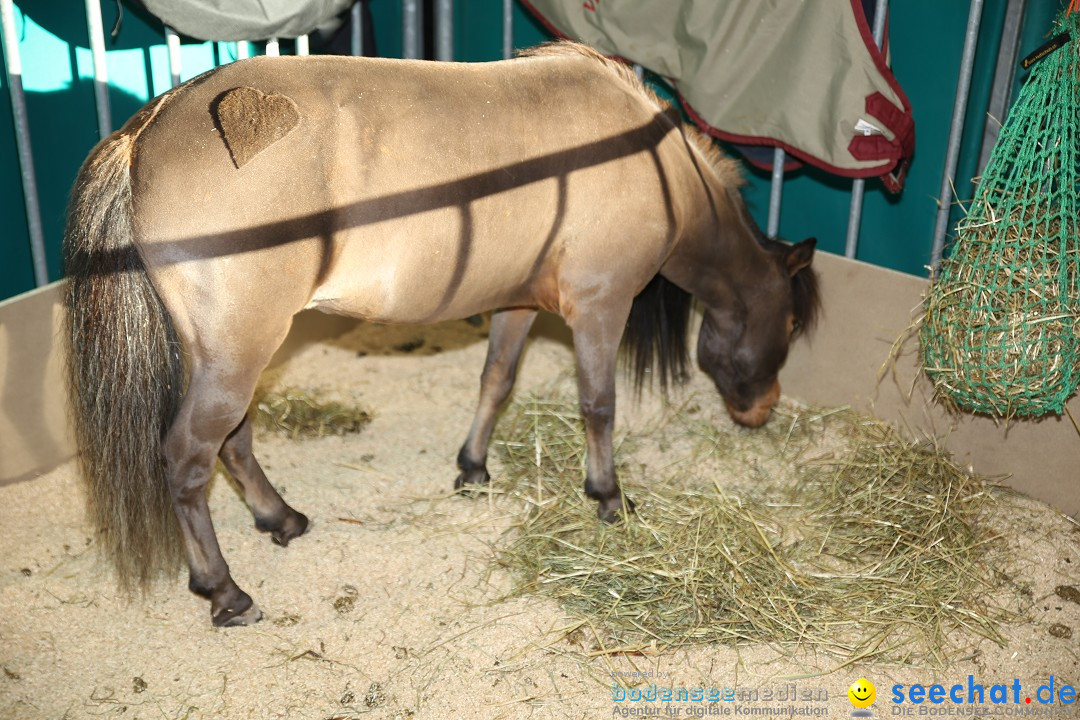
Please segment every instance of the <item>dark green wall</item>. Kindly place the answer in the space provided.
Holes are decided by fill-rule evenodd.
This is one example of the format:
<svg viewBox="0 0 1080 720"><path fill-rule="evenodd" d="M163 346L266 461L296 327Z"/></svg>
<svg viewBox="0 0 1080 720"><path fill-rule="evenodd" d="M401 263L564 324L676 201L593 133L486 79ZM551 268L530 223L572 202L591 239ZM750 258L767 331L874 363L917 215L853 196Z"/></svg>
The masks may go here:
<svg viewBox="0 0 1080 720"><path fill-rule="evenodd" d="M867 183L858 258L910 273L923 274L929 255L969 3L958 0L893 0L890 33L894 71L912 103L916 122L916 152L902 196L890 195L876 179ZM82 3L47 0L19 0L17 4L28 89L27 96L51 278L60 276L59 247L67 194L79 164L98 139ZM150 98L167 87L163 37L156 21L125 6L120 32L108 42L114 128ZM852 182L806 168L790 175L784 189L781 234L791 240L815 235L825 250L843 252ZM0 243L0 299L33 288L33 279L6 77L0 86L0 192L5 232ZM970 198L997 53L997 43L1008 0L986 0L956 188L962 201ZM502 53L502 0L457 0L455 7L455 59L471 61L498 59ZM401 13L399 0L374 0L370 3L379 55L398 56L401 51ZM1039 44L1062 0L1030 0L1021 51L1022 55ZM185 79L206 69L232 51L227 45L191 42L184 44ZM515 7L514 45L525 48L549 37L520 5ZM768 213L769 175L753 170L746 198L762 226ZM111 30L117 18L117 4L111 1L102 3L105 28ZM37 28L22 22L23 12Z"/></svg>

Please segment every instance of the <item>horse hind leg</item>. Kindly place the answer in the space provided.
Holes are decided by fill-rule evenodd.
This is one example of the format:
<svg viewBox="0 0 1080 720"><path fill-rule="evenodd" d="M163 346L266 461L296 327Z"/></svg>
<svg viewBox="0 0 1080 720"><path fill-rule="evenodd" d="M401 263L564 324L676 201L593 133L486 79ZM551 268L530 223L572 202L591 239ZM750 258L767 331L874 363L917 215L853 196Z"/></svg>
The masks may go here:
<svg viewBox="0 0 1080 720"><path fill-rule="evenodd" d="M207 501L207 485L212 474L214 461L230 433L240 425L254 388L257 372L230 372L212 368L201 362L193 362L189 386L177 415L166 435L164 449L173 503L181 529L190 572L189 589L211 600L212 621L215 626L247 625L258 621L263 615L249 595L237 586L222 555L212 523Z"/></svg>
<svg viewBox="0 0 1080 720"><path fill-rule="evenodd" d="M270 483L252 451L253 425L249 415L245 414L239 425L229 434L221 448L219 456L226 468L241 486L245 501L254 516L256 529L270 533L273 542L281 546L287 546L289 541L303 534L309 526L308 518L288 505Z"/></svg>
<svg viewBox="0 0 1080 720"><path fill-rule="evenodd" d="M461 490L468 485L487 484L490 479L486 466L486 461L490 439L498 411L505 402L514 385L519 362L529 331L537 313L530 309L511 309L498 312L493 315L489 336L489 345L481 380L480 398L475 416L466 439L458 455L457 463L461 472L455 481L455 488Z"/></svg>

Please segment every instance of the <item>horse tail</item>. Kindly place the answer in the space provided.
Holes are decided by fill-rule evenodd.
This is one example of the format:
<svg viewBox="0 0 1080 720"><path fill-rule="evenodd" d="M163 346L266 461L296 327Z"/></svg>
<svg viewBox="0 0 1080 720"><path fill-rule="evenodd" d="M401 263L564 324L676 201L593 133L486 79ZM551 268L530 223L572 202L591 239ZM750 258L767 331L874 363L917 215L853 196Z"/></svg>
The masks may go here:
<svg viewBox="0 0 1080 720"><path fill-rule="evenodd" d="M659 379L662 391L666 393L671 380L681 384L688 379L688 331L693 299L691 295L658 273L634 299L622 341L623 350L628 357L636 391L640 392L646 375L652 369L652 376Z"/></svg>
<svg viewBox="0 0 1080 720"><path fill-rule="evenodd" d="M133 216L130 166L136 133L121 131L101 142L91 153L78 174L69 207L64 244L68 283L65 301L69 394L80 467L88 486L88 514L102 550L114 566L120 586L128 592L137 587L143 590L161 573L176 573L182 556L179 526L172 505L162 450L163 435L171 424L182 396L184 370L180 345L172 321L151 283L133 238Z"/></svg>

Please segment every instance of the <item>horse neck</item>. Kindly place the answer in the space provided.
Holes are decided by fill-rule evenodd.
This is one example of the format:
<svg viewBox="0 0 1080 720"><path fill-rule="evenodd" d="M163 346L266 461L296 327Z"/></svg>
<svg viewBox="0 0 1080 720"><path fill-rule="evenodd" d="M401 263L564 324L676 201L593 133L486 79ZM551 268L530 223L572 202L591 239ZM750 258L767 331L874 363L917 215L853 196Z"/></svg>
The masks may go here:
<svg viewBox="0 0 1080 720"><path fill-rule="evenodd" d="M706 192L690 211L694 220L686 224L673 252L661 270L661 274L711 307L726 306L743 295L743 289L770 270L771 257L759 242L760 231L746 209L738 190L721 186L709 178L705 184Z"/></svg>

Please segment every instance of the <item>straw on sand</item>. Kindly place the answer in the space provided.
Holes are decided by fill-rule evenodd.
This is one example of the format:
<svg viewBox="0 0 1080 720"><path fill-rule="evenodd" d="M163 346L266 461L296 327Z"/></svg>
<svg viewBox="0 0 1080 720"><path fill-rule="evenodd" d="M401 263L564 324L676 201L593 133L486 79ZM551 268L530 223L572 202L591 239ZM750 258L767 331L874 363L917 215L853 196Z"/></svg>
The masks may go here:
<svg viewBox="0 0 1080 720"><path fill-rule="evenodd" d="M349 433L359 433L373 418L369 412L334 401L322 401L316 394L296 388L286 388L279 391L267 392L257 396L253 402L253 417L258 427L283 434L293 439L304 437L321 437L329 435L343 435Z"/></svg>
<svg viewBox="0 0 1080 720"><path fill-rule="evenodd" d="M695 642L743 642L818 649L848 659L873 657L895 662L944 663L973 639L1001 640L996 627L1005 614L986 599L996 584L989 555L994 539L981 521L993 500L987 482L965 472L936 447L906 440L887 424L845 410L825 413L797 409L780 414L761 431L718 430L708 418L669 419L678 436L695 438L687 467L705 466L705 472L688 483L676 478L651 477L647 483L633 473L633 447L653 439L629 435L621 445L621 482L638 507L625 523L607 527L596 520L595 503L583 495L584 437L575 404L566 397L529 397L507 412L497 445L505 471L495 482L527 506L499 560L516 576L519 591L548 594L599 632L597 652L650 646L668 648ZM761 492L729 492L710 457L737 461L766 475L779 454L786 459L788 477L774 477ZM833 452L817 453L825 442L834 444Z"/></svg>

